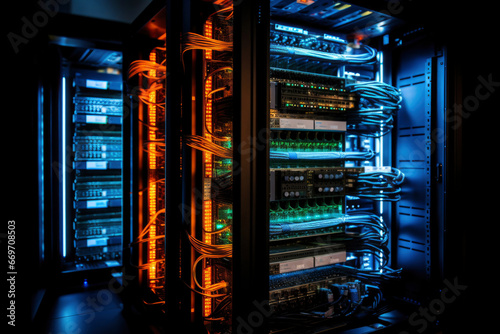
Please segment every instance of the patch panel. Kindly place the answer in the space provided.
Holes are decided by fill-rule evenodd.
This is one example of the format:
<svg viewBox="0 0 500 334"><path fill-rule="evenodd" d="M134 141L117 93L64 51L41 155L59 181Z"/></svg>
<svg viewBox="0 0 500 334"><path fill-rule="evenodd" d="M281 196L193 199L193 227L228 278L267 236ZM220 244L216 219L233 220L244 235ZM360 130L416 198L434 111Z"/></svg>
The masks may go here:
<svg viewBox="0 0 500 334"><path fill-rule="evenodd" d="M343 209L343 197L324 197L312 199L275 201L271 203L271 207L269 215L270 219L270 224L293 223L325 219L332 219L341 216ZM333 233L340 233L344 231L343 225L336 226L312 230L283 233L270 235L270 241L288 240L306 238L314 236L316 237Z"/></svg>
<svg viewBox="0 0 500 334"><path fill-rule="evenodd" d="M326 132L304 131L281 130L279 131L272 131L270 134L270 140L269 144L271 150L286 152L337 152L342 150L343 133L339 132Z"/></svg>

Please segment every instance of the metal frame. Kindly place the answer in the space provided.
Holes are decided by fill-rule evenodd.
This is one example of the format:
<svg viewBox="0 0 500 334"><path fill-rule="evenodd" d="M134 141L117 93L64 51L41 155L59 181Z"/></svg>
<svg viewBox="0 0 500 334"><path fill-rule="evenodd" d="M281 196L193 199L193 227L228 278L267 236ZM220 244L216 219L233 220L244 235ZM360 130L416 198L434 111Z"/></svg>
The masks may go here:
<svg viewBox="0 0 500 334"><path fill-rule="evenodd" d="M235 199L233 206L233 332L236 333L243 328L250 326L254 333L265 332L266 314L266 304L268 304L268 245L269 177L268 172L269 160L268 156L269 98L269 66L268 62L269 26L269 0L243 0L234 5L234 106L235 114L233 126L234 130L233 145L233 195Z"/></svg>

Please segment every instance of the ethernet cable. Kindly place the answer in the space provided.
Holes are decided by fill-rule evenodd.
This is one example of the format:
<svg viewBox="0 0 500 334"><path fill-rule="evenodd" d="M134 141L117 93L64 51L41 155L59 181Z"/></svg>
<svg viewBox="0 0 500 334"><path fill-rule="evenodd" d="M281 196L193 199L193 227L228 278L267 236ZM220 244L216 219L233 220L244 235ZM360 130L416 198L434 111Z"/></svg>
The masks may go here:
<svg viewBox="0 0 500 334"><path fill-rule="evenodd" d="M153 105L161 107L165 108L164 107L164 96L165 88L163 84L158 82L154 82L146 89L140 89L139 92L138 96L140 100L144 103L148 105ZM159 93L159 95L161 95L160 101L155 102L151 102L150 99L150 94L153 93Z"/></svg>
<svg viewBox="0 0 500 334"><path fill-rule="evenodd" d="M214 39L206 37L202 35L191 32L186 32L183 36L182 47L182 51L181 55L190 50L203 50L226 51L233 51L233 43ZM182 63L184 67L183 56L182 58Z"/></svg>
<svg viewBox="0 0 500 334"><path fill-rule="evenodd" d="M270 223L270 234L277 234L294 232L318 229L333 227L338 225L357 226L364 226L369 227L385 235L388 231L387 226L382 221L379 216L368 213L357 213L349 215L344 215L333 218L320 220L291 223ZM380 233L377 237L380 238Z"/></svg>
<svg viewBox="0 0 500 334"><path fill-rule="evenodd" d="M364 152L288 152L274 151L270 150L270 158L280 160L360 160L369 160L375 156L375 152L371 150Z"/></svg>
<svg viewBox="0 0 500 334"><path fill-rule="evenodd" d="M166 75L166 66L157 63L153 61L145 60L136 60L131 63L128 70L128 77L130 78L138 74L139 74L149 79L163 79ZM154 76L149 75L149 71L154 71L158 74Z"/></svg>
<svg viewBox="0 0 500 334"><path fill-rule="evenodd" d="M195 285L200 289L204 291L213 292L226 288L229 284L227 282L223 281L203 287L198 281L196 277L196 268L199 262L209 257L205 255L200 255L195 261L192 266L192 275ZM225 296L227 294L220 294L218 295L211 295L212 298L221 297L221 296ZM215 257L210 257L213 258Z"/></svg>
<svg viewBox="0 0 500 334"><path fill-rule="evenodd" d="M389 182L393 184L398 185L402 184L405 178L405 174L400 170L392 166L390 172L380 171L375 170L366 172L359 174L358 179L364 182L372 181L376 181L380 182L382 180L386 182Z"/></svg>
<svg viewBox="0 0 500 334"><path fill-rule="evenodd" d="M214 257L218 258L225 257L232 257L232 245L230 244L216 245L208 244L197 239L190 234L186 232L189 241L192 246L196 251L202 255L206 255L208 257Z"/></svg>
<svg viewBox="0 0 500 334"><path fill-rule="evenodd" d="M392 130L395 116L401 106L402 96L401 91L397 88L385 83L376 81L357 82L356 83L346 84L346 88L349 92L356 93L360 98L360 109L356 111L351 111L345 114L348 125L348 132L370 137L379 137L387 134Z"/></svg>
<svg viewBox="0 0 500 334"><path fill-rule="evenodd" d="M186 135L183 137L187 145L195 149L211 153L215 155L223 158L227 158L232 159L232 150L216 144L206 138L200 136L194 135Z"/></svg>
<svg viewBox="0 0 500 334"><path fill-rule="evenodd" d="M271 43L270 48L271 53L277 53L289 55L304 56L322 59L334 62L345 63L358 64L362 64L371 62L375 60L377 54L376 50L367 45L361 45L367 52L360 54L345 54L333 53L303 48L292 46L287 46Z"/></svg>
<svg viewBox="0 0 500 334"><path fill-rule="evenodd" d="M147 225L146 225L138 236L136 240L141 240L148 232L151 226L153 225L160 214L164 214L166 212L165 209L165 208L159 210L152 216Z"/></svg>
<svg viewBox="0 0 500 334"><path fill-rule="evenodd" d="M363 82L348 84L347 83L345 87L348 91L356 93L363 99L366 104L370 104L374 106L399 110L402 99L401 91L397 88L385 83L376 81L366 81L368 82Z"/></svg>
<svg viewBox="0 0 500 334"><path fill-rule="evenodd" d="M373 171L362 173L355 177L354 187L348 194L359 198L363 198L375 200L394 201L399 201L401 198L400 193L401 195L402 190L400 186L404 181L405 177L404 173L399 169L392 167L390 172L378 171Z"/></svg>

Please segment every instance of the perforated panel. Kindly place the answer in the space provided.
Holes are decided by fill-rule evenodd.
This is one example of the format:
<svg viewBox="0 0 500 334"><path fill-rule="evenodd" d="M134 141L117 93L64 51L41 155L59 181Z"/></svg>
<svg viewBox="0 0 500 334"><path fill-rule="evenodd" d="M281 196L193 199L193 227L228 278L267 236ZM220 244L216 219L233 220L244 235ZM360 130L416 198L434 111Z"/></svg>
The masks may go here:
<svg viewBox="0 0 500 334"><path fill-rule="evenodd" d="M429 279L431 271L430 236L430 200L431 172L430 168L431 136L432 80L432 60L428 59L429 53L425 52L413 53L408 50L402 53L400 67L397 78L397 85L401 90L403 97L402 107L398 114L398 125L395 133L396 143L395 165L406 175L402 198L396 205L395 225L396 229L396 260L397 266L402 267L412 276L422 279Z"/></svg>

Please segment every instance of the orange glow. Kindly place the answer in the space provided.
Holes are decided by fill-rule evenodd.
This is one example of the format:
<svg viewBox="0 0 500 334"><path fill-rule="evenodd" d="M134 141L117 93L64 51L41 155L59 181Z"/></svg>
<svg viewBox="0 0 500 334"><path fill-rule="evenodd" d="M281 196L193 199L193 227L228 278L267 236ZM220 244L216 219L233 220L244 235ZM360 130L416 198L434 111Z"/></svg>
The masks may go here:
<svg viewBox="0 0 500 334"><path fill-rule="evenodd" d="M204 33L205 37L212 38L213 38L212 29L212 22L209 20L207 20L205 24L204 31L205 29ZM212 50L205 50L205 58L208 59L212 59Z"/></svg>
<svg viewBox="0 0 500 334"><path fill-rule="evenodd" d="M151 126L156 126L156 105L148 105L148 114L149 122ZM156 169L156 156L153 154L149 154L149 168L152 170ZM156 92L151 92L149 95L149 102L156 103ZM154 130L149 130L149 140L156 140L156 134ZM148 145L148 151L152 152L156 151L156 147L153 143ZM156 61L156 53L151 51L149 58L150 61ZM150 70L148 74L155 77L156 74L154 70Z"/></svg>
<svg viewBox="0 0 500 334"><path fill-rule="evenodd" d="M203 202L203 226L204 230L211 231L212 229L212 200L208 200ZM211 244L211 235L209 234L205 234L204 239L203 241L208 244Z"/></svg>
<svg viewBox="0 0 500 334"><path fill-rule="evenodd" d="M211 285L212 270L212 267L206 267L204 270L203 275L204 285L206 286ZM206 317L210 315L211 314L212 304L212 299L210 298L204 298L204 316Z"/></svg>
<svg viewBox="0 0 500 334"><path fill-rule="evenodd" d="M212 98L208 94L212 89L213 84L212 77L208 77L205 82L204 93L206 98L205 101L205 117L204 121L207 129L212 132ZM207 231L212 231L213 228L212 223L212 200L207 200L203 202L203 214L202 221L203 229ZM212 154L205 152L203 153L204 173L204 177L208 178L212 177L213 164L212 163ZM208 286L212 284L212 267L204 265L203 274L203 286ZM209 316L212 311L212 298L205 297L203 300L203 312L205 317ZM211 38L213 37L212 30L212 22L208 19L205 24L204 31L205 37ZM212 239L211 234L204 234L203 241L208 244L212 244ZM205 50L205 59L209 60L212 59L212 50Z"/></svg>
<svg viewBox="0 0 500 334"><path fill-rule="evenodd" d="M148 273L148 277L150 281L149 285L152 287L155 286L156 278L156 241L151 239L148 243L148 260L150 263ZM150 219L157 211L157 194L156 183L150 180L148 192L148 202ZM156 126L156 105L148 104L148 119L151 126ZM156 155L150 153L148 160L150 170L156 170ZM152 238L156 237L156 224L151 224L149 231L149 238ZM156 103L156 92L151 92L148 97L149 102ZM156 140L156 134L154 130L149 130L148 137L149 140ZM156 61L156 54L153 50L149 56L149 61ZM155 152L157 147L153 144L149 144L148 147L149 152ZM148 74L152 76L156 75L155 70L150 70Z"/></svg>

